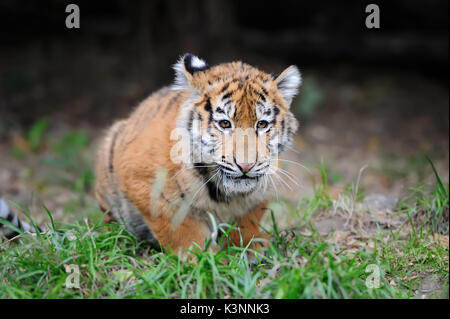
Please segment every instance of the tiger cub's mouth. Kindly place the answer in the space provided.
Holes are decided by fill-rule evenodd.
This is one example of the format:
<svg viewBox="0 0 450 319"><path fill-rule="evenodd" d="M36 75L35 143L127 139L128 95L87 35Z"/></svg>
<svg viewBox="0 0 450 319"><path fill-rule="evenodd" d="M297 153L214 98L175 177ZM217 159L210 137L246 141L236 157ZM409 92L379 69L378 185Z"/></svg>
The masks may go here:
<svg viewBox="0 0 450 319"><path fill-rule="evenodd" d="M223 175L228 178L236 180L253 180L258 181L259 179L262 175L254 175L255 174L248 172L248 173L244 173L238 172L240 173L235 172L231 173L229 169L220 165L219 164L219 168L218 168ZM252 175L249 175L249 173L252 174Z"/></svg>
<svg viewBox="0 0 450 319"><path fill-rule="evenodd" d="M261 176L256 176L240 175L242 176L235 177L231 177L229 178L233 178L237 180L254 180L258 181L260 177Z"/></svg>

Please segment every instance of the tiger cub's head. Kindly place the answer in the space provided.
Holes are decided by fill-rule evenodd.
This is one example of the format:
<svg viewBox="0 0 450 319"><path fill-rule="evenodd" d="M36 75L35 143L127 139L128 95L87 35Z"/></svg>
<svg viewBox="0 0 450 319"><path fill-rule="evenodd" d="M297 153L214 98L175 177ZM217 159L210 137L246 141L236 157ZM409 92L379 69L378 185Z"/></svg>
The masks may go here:
<svg viewBox="0 0 450 319"><path fill-rule="evenodd" d="M214 191L215 195L219 192L227 197L239 194L247 194L263 188L267 185L271 174L276 174L278 155L290 145L299 124L289 109L292 100L296 94L301 83L301 75L296 66L290 66L279 75L274 76L242 62L234 62L210 66L203 60L191 54L185 54L174 67L176 74L173 89L184 91L189 97L182 107L177 126L187 130L192 148L191 164Z"/></svg>

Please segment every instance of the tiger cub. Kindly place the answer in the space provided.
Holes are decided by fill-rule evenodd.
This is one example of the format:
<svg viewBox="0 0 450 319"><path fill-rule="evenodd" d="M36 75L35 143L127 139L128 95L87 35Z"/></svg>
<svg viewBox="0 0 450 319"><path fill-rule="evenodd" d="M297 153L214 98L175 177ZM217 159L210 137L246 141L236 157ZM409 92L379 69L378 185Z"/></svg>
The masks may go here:
<svg viewBox="0 0 450 319"><path fill-rule="evenodd" d="M290 66L276 77L240 61L211 66L197 56L186 54L174 65L175 81L171 87L165 87L155 92L143 101L128 118L116 122L107 132L99 148L96 169L96 197L102 210L107 211L113 220L124 222L131 231L139 237L159 244L164 248L183 254L194 242L203 248L207 239L216 236L214 225L221 223L237 225L228 238L236 245L246 245L254 238L270 239L258 229L260 221L266 211L268 201L276 186L271 175L276 174L279 165L278 154L290 145L298 124L289 108L301 82L301 75L296 66ZM267 240L252 241L252 249L267 245Z"/></svg>

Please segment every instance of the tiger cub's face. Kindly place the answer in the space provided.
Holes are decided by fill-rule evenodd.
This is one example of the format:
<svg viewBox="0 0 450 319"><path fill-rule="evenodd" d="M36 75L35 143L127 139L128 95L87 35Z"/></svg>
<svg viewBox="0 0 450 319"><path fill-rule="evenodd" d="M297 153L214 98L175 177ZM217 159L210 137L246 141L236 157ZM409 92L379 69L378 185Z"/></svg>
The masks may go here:
<svg viewBox="0 0 450 319"><path fill-rule="evenodd" d="M260 188L265 189L273 174L277 174L277 161L279 153L290 145L298 124L289 108L301 82L301 77L297 67L291 66L277 76L273 76L241 62L234 62L211 67L198 57L186 53L174 67L176 72L174 89L185 91L189 94L189 99L182 107L178 125L187 130L192 148L191 164L215 192L230 196L254 192Z"/></svg>

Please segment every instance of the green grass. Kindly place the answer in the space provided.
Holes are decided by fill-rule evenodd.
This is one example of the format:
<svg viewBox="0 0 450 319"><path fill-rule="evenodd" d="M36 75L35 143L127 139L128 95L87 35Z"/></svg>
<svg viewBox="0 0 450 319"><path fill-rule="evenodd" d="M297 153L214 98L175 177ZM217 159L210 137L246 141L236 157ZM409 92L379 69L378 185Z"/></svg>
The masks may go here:
<svg viewBox="0 0 450 319"><path fill-rule="evenodd" d="M20 242L5 242L0 245L0 298L317 298L408 298L413 296L422 276L431 273L436 275L448 286L448 248L434 244L426 225L413 231L404 239L394 232L387 243L382 237L388 235L381 232L375 236L376 246L371 253L362 249L353 254L341 249L321 236L309 225L310 235L302 235L289 230L280 230L275 223L270 231L273 239L265 255L259 254L256 263L249 260L247 248L229 247L216 254L196 249L196 262L182 261L175 255L154 250L147 243L138 241L119 224L103 224L101 216L73 224L51 225L49 232L40 236L24 235ZM303 200L299 208L310 210L321 209L330 204L317 193L314 197ZM69 274L65 269L65 265L76 265L80 270L79 288L67 288L65 284ZM380 268L380 288L367 288L366 281L371 272L365 272L370 264Z"/></svg>
<svg viewBox="0 0 450 319"><path fill-rule="evenodd" d="M78 223L57 228L66 232L52 232L39 238L26 236L20 244L0 245L0 298L170 298L318 298L377 298L408 297L403 291L392 288L382 279L384 283L380 289L368 289L365 284L366 275L365 270L369 264L378 263L377 254L362 251L351 257L340 254L335 247L324 242L317 233L310 236L294 236L285 231L277 234L265 256L261 256L256 264L251 263L244 248L230 247L216 254L196 250L196 263L181 261L176 255L160 253L149 248L145 243L139 242L119 225L91 224ZM65 265L75 264L80 270L80 288L65 288L66 276ZM69 236L76 238L70 241Z"/></svg>
<svg viewBox="0 0 450 319"><path fill-rule="evenodd" d="M319 212L332 212L333 202L328 193L328 174L323 162L320 167L321 183L314 186L314 194L310 197L305 197L288 209L298 218L296 224L288 229L281 229L273 217L271 225L267 231L273 238L265 254L258 254L257 262L248 257L249 248L228 247L215 254L209 251L195 250L195 262L180 260L177 255L155 251L147 242L140 242L120 224L103 224L101 214L82 201L94 180L83 164L78 169L72 157L80 157L81 149L88 144L84 135L74 132L65 136L59 144L55 144L54 158L58 158L63 168L74 168L77 172L87 172L68 182L79 196L81 202L75 201L67 211L90 217L74 224L53 222L52 213L43 207L49 218L47 233L38 236L24 235L19 239L11 242L0 238L0 298L409 298L414 297L423 277L433 276L441 282L444 288L448 286L448 226L449 186L444 184L435 170L436 187L425 186L412 189L410 195L400 202L398 213L409 217L401 229L381 230L370 239L375 245L370 251L363 248L356 251L340 246L333 242L333 235L321 236L313 226L311 220ZM67 267L79 268L79 289L65 286L71 274ZM375 275L379 275L379 288L369 288L367 282ZM447 247L441 240L436 234L447 235ZM357 193L358 201L365 195Z"/></svg>

